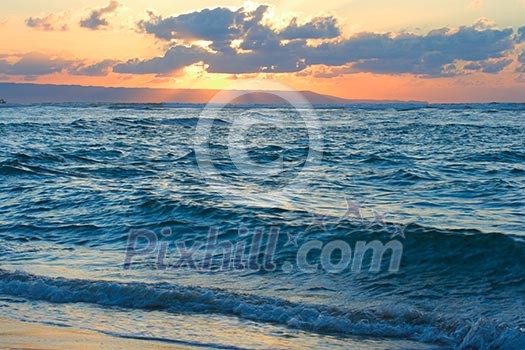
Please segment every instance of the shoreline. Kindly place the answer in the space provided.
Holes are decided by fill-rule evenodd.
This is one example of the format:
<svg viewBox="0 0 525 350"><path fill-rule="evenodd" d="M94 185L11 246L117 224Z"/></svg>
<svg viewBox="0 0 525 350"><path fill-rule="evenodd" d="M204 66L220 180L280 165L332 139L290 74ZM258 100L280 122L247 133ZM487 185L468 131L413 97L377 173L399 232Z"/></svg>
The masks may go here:
<svg viewBox="0 0 525 350"><path fill-rule="evenodd" d="M58 350L69 349L73 350L88 349L111 349L134 350L169 350L196 349L198 347L169 344L159 341L134 339L108 335L94 331L83 330L72 328L39 324L30 322L25 322L4 318L0 318L0 347L5 349L16 350Z"/></svg>

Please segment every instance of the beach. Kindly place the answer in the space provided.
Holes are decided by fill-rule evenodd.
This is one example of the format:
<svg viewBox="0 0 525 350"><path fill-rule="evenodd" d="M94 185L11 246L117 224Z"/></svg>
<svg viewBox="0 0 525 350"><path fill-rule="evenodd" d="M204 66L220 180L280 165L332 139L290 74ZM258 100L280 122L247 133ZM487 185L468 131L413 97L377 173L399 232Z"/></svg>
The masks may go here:
<svg viewBox="0 0 525 350"><path fill-rule="evenodd" d="M63 327L44 325L33 323L16 321L11 319L0 319L0 347L4 349L15 350L60 350L67 349L71 350L94 349L141 350L171 350L194 349L194 347L186 346L178 346L161 342L128 339L106 335L96 332Z"/></svg>

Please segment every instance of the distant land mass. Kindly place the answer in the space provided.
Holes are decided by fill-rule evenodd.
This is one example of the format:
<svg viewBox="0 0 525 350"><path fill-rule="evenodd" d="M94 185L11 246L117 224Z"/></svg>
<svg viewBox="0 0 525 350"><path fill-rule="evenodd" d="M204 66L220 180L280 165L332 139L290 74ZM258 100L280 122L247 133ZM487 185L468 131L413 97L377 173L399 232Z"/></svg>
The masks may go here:
<svg viewBox="0 0 525 350"><path fill-rule="evenodd" d="M207 104L220 90L206 89L175 89L141 88L107 87L71 85L0 83L0 98L10 103L40 103L81 102L94 103L98 102L105 103L159 103L163 102L174 103ZM278 91L279 97L270 91L258 90L250 91L237 99L230 99L226 93L224 101L217 101L218 103L241 104L286 104L286 98L294 102L294 93L289 91ZM310 91L297 91L312 104L340 105L345 104L372 104L405 103L425 104L428 102L418 101L379 100L355 99L346 99L317 93Z"/></svg>

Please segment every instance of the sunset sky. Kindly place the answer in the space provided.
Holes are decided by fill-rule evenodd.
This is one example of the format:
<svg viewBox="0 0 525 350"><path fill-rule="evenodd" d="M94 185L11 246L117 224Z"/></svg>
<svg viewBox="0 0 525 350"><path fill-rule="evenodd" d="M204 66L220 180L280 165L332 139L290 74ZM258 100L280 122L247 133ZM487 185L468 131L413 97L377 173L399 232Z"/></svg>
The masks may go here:
<svg viewBox="0 0 525 350"><path fill-rule="evenodd" d="M2 2L0 14L0 82L21 82L133 87L189 88L226 88L237 79L259 78L279 80L299 90L309 90L341 97L363 99L414 99L435 102L525 101L525 0L454 0L426 1L404 0L397 1L381 0L244 1L106 0L102 1L74 0L23 0Z"/></svg>

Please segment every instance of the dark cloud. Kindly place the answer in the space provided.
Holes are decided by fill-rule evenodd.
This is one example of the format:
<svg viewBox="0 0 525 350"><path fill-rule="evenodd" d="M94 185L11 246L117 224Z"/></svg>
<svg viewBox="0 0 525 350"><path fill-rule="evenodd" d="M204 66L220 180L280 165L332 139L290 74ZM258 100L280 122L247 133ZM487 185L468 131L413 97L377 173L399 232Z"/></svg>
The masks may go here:
<svg viewBox="0 0 525 350"><path fill-rule="evenodd" d="M516 42L519 43L525 42L525 27L522 27L518 29L516 35Z"/></svg>
<svg viewBox="0 0 525 350"><path fill-rule="evenodd" d="M518 62L522 64L516 69L516 71L521 73L525 73L525 51L518 56Z"/></svg>
<svg viewBox="0 0 525 350"><path fill-rule="evenodd" d="M431 31L426 36L407 33L393 34L360 33L349 38L342 38L336 20L332 17L318 17L300 25L295 18L288 26L279 31L262 21L268 6L261 6L250 12L241 9L234 11L224 8L200 11L167 18L151 15L149 20L140 22L138 27L143 31L163 40L205 40L213 42L208 49L196 46L189 47L175 44L163 56L147 60L133 60L117 65L114 72L168 75L187 65L202 62L208 65L208 72L233 74L267 72L298 72L311 65L347 66L346 73L367 72L386 74L412 74L429 77L458 75L463 73L456 65L456 61L466 61L473 64L483 62L482 71L495 72L504 68L509 63L503 59L515 46L513 29L496 29L488 25L477 22L471 26L465 26L455 29L443 28ZM307 39L333 39L316 46L309 45Z"/></svg>
<svg viewBox="0 0 525 350"><path fill-rule="evenodd" d="M113 60L106 60L92 64L88 64L82 61L61 58L59 57L50 57L41 53L34 52L17 56L0 55L0 74L8 76L24 76L24 80L34 80L40 76L56 73L66 72L72 75L99 76L105 76L111 71L111 67L117 62Z"/></svg>
<svg viewBox="0 0 525 350"><path fill-rule="evenodd" d="M166 40L179 39L202 40L217 42L231 41L239 37L250 29L253 24L259 22L267 9L267 6L262 5L252 12L245 12L243 8L235 11L225 8L205 9L201 11L165 18L150 13L150 19L145 21L140 21L138 24L139 29L145 33L152 34L159 39Z"/></svg>
<svg viewBox="0 0 525 350"><path fill-rule="evenodd" d="M500 72L512 63L513 59L503 58L496 60L488 60L477 62L472 62L464 66L464 70L476 71L480 71L486 73L495 74Z"/></svg>
<svg viewBox="0 0 525 350"><path fill-rule="evenodd" d="M481 64L482 72L487 73L495 74L500 72L512 63L514 61L511 59L499 59L501 60L489 61L483 61Z"/></svg>
<svg viewBox="0 0 525 350"><path fill-rule="evenodd" d="M466 64L464 67L465 70L470 70L474 71L481 70L482 67L480 63L478 62L473 62Z"/></svg>
<svg viewBox="0 0 525 350"><path fill-rule="evenodd" d="M47 15L49 16L39 18L35 17L29 17L25 22L27 26L36 29L46 31L65 31L69 29L67 24L59 22L63 22L63 18L56 18L53 14Z"/></svg>
<svg viewBox="0 0 525 350"><path fill-rule="evenodd" d="M297 18L292 19L289 25L280 32L279 36L284 39L316 39L333 38L338 37L341 33L337 21L334 17L328 16L330 17L317 17L306 23L301 25L297 25Z"/></svg>
<svg viewBox="0 0 525 350"><path fill-rule="evenodd" d="M142 61L135 59L128 60L126 63L118 64L113 68L113 71L118 73L151 74L168 75L184 67L198 62L209 53L206 50L194 47L190 48L182 46L176 46L169 49L164 56Z"/></svg>
<svg viewBox="0 0 525 350"><path fill-rule="evenodd" d="M304 24L297 24L297 18L292 19L289 25L278 32L272 28L262 24L262 20L268 9L268 5L261 5L251 12L241 8L235 11L225 8L204 9L200 11L164 18L149 11L149 19L138 22L138 28L142 32L154 35L157 39L166 40L178 39L183 40L201 40L212 41L216 47L229 47L232 41L238 39L243 40L245 46L256 45L261 42L279 41L283 39L310 39L335 38L341 34L336 19L332 17L317 17Z"/></svg>
<svg viewBox="0 0 525 350"><path fill-rule="evenodd" d="M235 10L219 7L168 17L163 17L150 13L149 18L138 23L139 30L167 43L169 47L163 55L146 60L134 59L119 63L111 60L94 63L63 61L41 57L23 57L14 65L0 59L0 72L5 71L9 75L33 69L37 72L19 75L36 76L64 70L73 75L104 76L110 72L134 74L154 74L158 76L169 76L190 65L202 64L209 73L241 74L258 73L285 73L316 74L326 77L363 72L382 74L410 74L422 77L450 77L474 72L499 73L513 62L510 57L525 34L525 27L520 28L516 34L510 29L497 29L486 18L468 26L435 29L426 34L400 33L360 33L346 38L342 36L337 20L333 17L317 17L300 23L295 17L283 28L273 27L265 18L269 6L262 5L252 10L241 9ZM84 26L95 29L109 25L104 16L115 11L121 5L113 0L107 7L93 11L89 18L82 20ZM525 70L525 58L523 53L518 59L522 64L521 70ZM197 40L209 42L207 48L197 44ZM40 60L42 71L38 73L38 60ZM25 65L24 60L34 59Z"/></svg>
<svg viewBox="0 0 525 350"><path fill-rule="evenodd" d="M525 64L525 51L521 53L518 57L518 61L521 63Z"/></svg>
<svg viewBox="0 0 525 350"><path fill-rule="evenodd" d="M307 60L308 64L342 65L351 62L356 62L353 66L357 71L391 74L409 73L427 76L438 76L444 73L444 68L458 60L471 61L478 61L493 58L501 58L514 46L511 29L500 30L494 29L479 30L472 27L463 26L454 31L445 28L432 31L426 35L402 34L395 36L388 34L363 33L339 42L322 44L316 48L309 50L310 54Z"/></svg>
<svg viewBox="0 0 525 350"><path fill-rule="evenodd" d="M78 64L68 68L68 72L72 75L95 76L104 76L108 75L111 71L113 65L118 61L112 60L106 60L93 64Z"/></svg>
<svg viewBox="0 0 525 350"><path fill-rule="evenodd" d="M116 11L121 5L118 1L112 0L106 7L98 9L92 11L88 17L81 20L80 22L80 26L94 30L102 29L102 28L106 27L110 24L105 17L105 16L110 14Z"/></svg>
<svg viewBox="0 0 525 350"><path fill-rule="evenodd" d="M306 67L306 61L299 56L304 49L304 43L299 43L295 49L292 44L287 45L284 50L279 47L275 50L263 49L265 50L255 50L251 52L243 54L238 54L231 48L222 52L213 53L199 47L174 46L167 51L164 56L146 60L140 60L134 59L122 64L117 64L113 69L116 73L150 74L169 75L184 67L195 63L202 62L209 65L207 71L211 73L220 73L237 74L259 72L294 72L302 70Z"/></svg>
<svg viewBox="0 0 525 350"><path fill-rule="evenodd" d="M31 77L50 74L60 72L71 65L72 61L60 58L49 57L40 53L30 53L23 56L17 61L14 63L10 63L6 60L0 60L0 73L8 75L19 75Z"/></svg>

